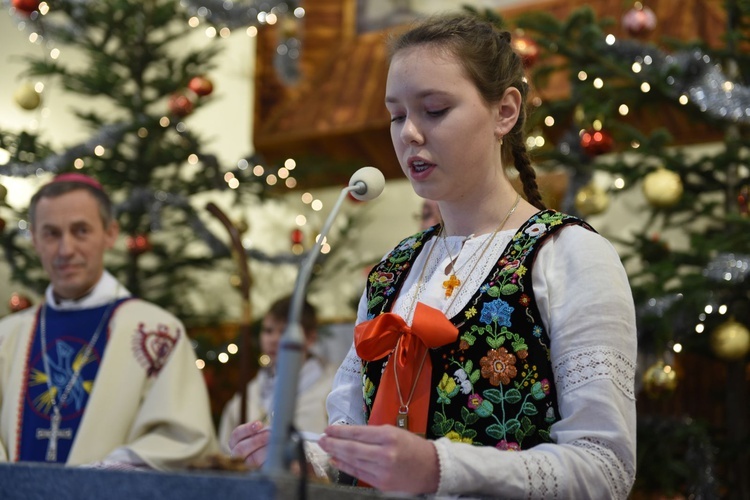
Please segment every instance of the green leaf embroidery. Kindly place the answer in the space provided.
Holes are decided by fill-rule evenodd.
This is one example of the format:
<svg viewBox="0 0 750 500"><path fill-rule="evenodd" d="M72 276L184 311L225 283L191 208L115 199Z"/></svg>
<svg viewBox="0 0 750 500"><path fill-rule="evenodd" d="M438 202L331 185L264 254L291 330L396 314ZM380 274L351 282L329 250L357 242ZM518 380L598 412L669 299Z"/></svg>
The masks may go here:
<svg viewBox="0 0 750 500"><path fill-rule="evenodd" d="M509 389L505 394L505 401L511 404L515 404L521 401L522 397L522 396L519 390L515 389Z"/></svg>
<svg viewBox="0 0 750 500"><path fill-rule="evenodd" d="M489 436L495 439L499 440L505 438L505 433L504 428L502 424L495 423L487 427L486 431Z"/></svg>
<svg viewBox="0 0 750 500"><path fill-rule="evenodd" d="M485 399L497 404L502 403L503 399L503 395L499 390L495 389L489 389L484 391L482 395Z"/></svg>

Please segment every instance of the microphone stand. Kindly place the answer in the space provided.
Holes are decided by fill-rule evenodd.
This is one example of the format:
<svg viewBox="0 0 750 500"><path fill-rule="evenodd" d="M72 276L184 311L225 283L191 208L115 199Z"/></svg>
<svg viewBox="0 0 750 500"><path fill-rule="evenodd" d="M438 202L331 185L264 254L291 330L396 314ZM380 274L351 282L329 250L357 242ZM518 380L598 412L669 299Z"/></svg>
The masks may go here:
<svg viewBox="0 0 750 500"><path fill-rule="evenodd" d="M344 200L349 192L367 190L367 183L359 181L342 189L337 201L327 219L313 248L303 262L298 273L291 302L287 326L280 340L277 364L277 379L274 389L274 396L270 435L269 450L266 460L262 468L263 472L273 476L288 472L293 454L293 444L290 439L293 427L300 369L303 361L304 337L300 321L301 313L307 287L313 268L327 235Z"/></svg>

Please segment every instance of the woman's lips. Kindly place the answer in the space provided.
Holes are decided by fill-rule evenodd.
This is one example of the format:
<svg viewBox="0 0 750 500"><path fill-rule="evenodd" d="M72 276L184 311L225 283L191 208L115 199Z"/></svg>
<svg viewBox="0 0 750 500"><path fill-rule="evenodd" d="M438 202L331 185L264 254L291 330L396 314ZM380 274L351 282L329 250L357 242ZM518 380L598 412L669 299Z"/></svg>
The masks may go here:
<svg viewBox="0 0 750 500"><path fill-rule="evenodd" d="M435 168L435 164L424 160L420 158L410 158L408 162L409 168L412 178L419 179L423 178L429 175L430 171Z"/></svg>

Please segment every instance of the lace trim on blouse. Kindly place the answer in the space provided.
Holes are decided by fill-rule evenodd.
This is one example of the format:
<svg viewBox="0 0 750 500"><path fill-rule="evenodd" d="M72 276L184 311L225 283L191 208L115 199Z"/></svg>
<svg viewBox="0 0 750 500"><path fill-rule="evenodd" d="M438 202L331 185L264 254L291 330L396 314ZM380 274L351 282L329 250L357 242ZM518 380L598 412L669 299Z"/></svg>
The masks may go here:
<svg viewBox="0 0 750 500"><path fill-rule="evenodd" d="M590 438L583 438L567 444L581 450L597 464L604 474L614 499L626 499L635 478L635 470L604 441ZM529 486L527 499L549 499L560 498L560 485L558 481L561 472L555 468L547 455L543 453L532 453L525 454L519 454L526 470L527 482Z"/></svg>
<svg viewBox="0 0 750 500"><path fill-rule="evenodd" d="M357 354L353 346L349 350L347 354L339 368L339 373L345 373L354 377L359 381L362 370L362 361Z"/></svg>
<svg viewBox="0 0 750 500"><path fill-rule="evenodd" d="M554 360L553 370L558 391L561 396L575 390L591 381L601 379L609 379L621 390L623 394L631 400L635 400L634 387L635 365L634 361L617 349L601 346L590 348L583 348L569 352Z"/></svg>
<svg viewBox="0 0 750 500"><path fill-rule="evenodd" d="M530 453L527 455L519 455L523 463L527 473L527 483L529 486L528 499L553 499L560 498L560 490L556 470L548 457L543 454Z"/></svg>
<svg viewBox="0 0 750 500"><path fill-rule="evenodd" d="M572 445L583 449L600 467L604 472L611 490L614 494L614 498L621 499L625 499L629 496L630 489L635 479L635 471L632 467L628 465L626 460L615 452L607 442L601 440L590 438L585 438L569 443Z"/></svg>
<svg viewBox="0 0 750 500"><path fill-rule="evenodd" d="M507 230L497 234L485 252L481 261L477 262L484 246L491 237L491 233L470 238L465 241L460 237L447 237L445 244L437 237L428 241L413 266L414 271L421 270L432 245L436 245L425 268L423 281L417 290L417 277L410 275L404 284L404 289L394 305L393 311L403 317L410 325L412 318L414 299L417 294L420 301L444 311L447 317L451 318L463 310L480 287L496 264L515 231ZM445 298L442 283L448 278L444 271L453 257L458 259L454 266L458 269L457 275L462 283L458 288L456 297ZM450 257L446 247L450 247Z"/></svg>

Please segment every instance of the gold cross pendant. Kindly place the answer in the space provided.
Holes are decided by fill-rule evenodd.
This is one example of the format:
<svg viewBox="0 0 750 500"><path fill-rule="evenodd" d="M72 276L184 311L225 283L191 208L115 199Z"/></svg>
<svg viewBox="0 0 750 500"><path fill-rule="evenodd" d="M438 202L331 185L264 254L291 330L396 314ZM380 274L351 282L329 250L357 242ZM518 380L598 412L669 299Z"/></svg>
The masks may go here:
<svg viewBox="0 0 750 500"><path fill-rule="evenodd" d="M461 282L455 274L451 274L448 280L444 281L442 285L445 290L445 298L451 297L455 289L460 286Z"/></svg>

